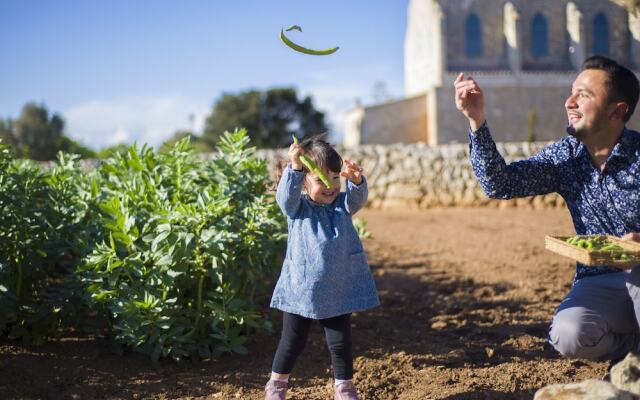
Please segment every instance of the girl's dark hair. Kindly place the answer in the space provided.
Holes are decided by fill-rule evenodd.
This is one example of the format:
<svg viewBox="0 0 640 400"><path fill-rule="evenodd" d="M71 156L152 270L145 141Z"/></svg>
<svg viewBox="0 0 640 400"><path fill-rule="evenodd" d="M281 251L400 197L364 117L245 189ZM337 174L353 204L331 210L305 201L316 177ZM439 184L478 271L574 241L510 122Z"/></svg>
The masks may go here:
<svg viewBox="0 0 640 400"><path fill-rule="evenodd" d="M304 154L308 156L321 169L339 173L342 169L343 161L341 157L331 145L320 136L312 138L302 141L301 146L304 150ZM307 171L305 166L305 173Z"/></svg>
<svg viewBox="0 0 640 400"><path fill-rule="evenodd" d="M331 145L331 144L324 140L325 135L320 135L302 141L300 144L304 151L304 154L314 161L319 168L323 170L328 170L334 172L340 172L342 168L343 162L342 158L338 153ZM282 175L282 172L290 160L281 160L276 167L275 176L275 180L276 188ZM309 172L306 167L302 166L305 172Z"/></svg>

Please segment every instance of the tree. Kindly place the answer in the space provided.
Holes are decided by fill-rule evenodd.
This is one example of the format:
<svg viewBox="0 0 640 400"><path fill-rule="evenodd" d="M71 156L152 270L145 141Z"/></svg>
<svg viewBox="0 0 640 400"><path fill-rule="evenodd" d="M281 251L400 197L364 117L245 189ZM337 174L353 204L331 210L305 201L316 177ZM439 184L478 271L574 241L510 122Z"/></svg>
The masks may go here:
<svg viewBox="0 0 640 400"><path fill-rule="evenodd" d="M79 154L82 158L90 158L96 156L95 152L89 148L78 143L63 133L64 129L64 120L56 113L50 116L46 106L33 103L27 103L23 107L19 118L15 120L7 119L6 121L0 120L0 140L9 146L16 156L42 161L55 160L58 151L63 151L69 153Z"/></svg>
<svg viewBox="0 0 640 400"><path fill-rule="evenodd" d="M59 146L59 150L67 153L76 154L80 155L81 158L97 158L97 153L93 150L88 147L81 144L75 141L66 135L62 135Z"/></svg>
<svg viewBox="0 0 640 400"><path fill-rule="evenodd" d="M225 131L232 131L236 128L246 128L253 144L259 147L280 147L290 143L292 133L300 138L326 132L327 126L324 121L324 113L316 110L310 97L299 99L295 88L276 88L265 91L252 90L236 94L224 94L215 104L210 115L206 119L203 139L214 146Z"/></svg>
<svg viewBox="0 0 640 400"><path fill-rule="evenodd" d="M42 161L54 159L61 142L64 128L64 121L59 115L54 114L49 118L49 113L44 105L41 106L34 103L26 103L23 108L20 116L15 122L14 134L23 156L36 160Z"/></svg>
<svg viewBox="0 0 640 400"><path fill-rule="evenodd" d="M17 156L19 156L17 146L17 142L15 137L13 133L13 121L10 119L4 120L0 119L0 140L2 144L7 145L12 152Z"/></svg>

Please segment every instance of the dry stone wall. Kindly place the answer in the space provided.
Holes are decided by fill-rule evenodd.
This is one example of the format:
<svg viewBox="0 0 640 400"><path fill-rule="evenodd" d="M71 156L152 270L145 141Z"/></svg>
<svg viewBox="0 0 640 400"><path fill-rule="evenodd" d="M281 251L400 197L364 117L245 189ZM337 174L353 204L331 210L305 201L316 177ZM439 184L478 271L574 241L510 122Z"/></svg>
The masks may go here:
<svg viewBox="0 0 640 400"><path fill-rule="evenodd" d="M522 207L537 208L560 207L565 205L564 200L558 195L554 193L546 195L507 200L494 200L487 197L478 184L470 165L468 144L452 144L430 147L423 143L403 144L398 143L390 145L362 145L353 149L337 148L343 158L356 162L363 167L369 186L369 200L367 207L378 209L488 206L493 207ZM497 142L497 148L508 163L527 158L538 152L550 142ZM279 162L286 163L287 149L258 149L258 156L266 160L273 178ZM82 160L81 166L86 169L93 169L99 164L99 160ZM210 159L216 157L215 153L199 155L203 159Z"/></svg>
<svg viewBox="0 0 640 400"><path fill-rule="evenodd" d="M364 145L354 149L339 149L343 158L358 162L363 168L369 184L369 198L368 207L379 209L448 207L459 206L466 207L479 206L540 208L564 206L564 200L555 193L547 195L508 200L493 200L488 198L479 186L469 163L469 144L453 144L430 147L421 143L416 144ZM530 157L549 143L504 142L497 144L498 149L508 163ZM266 160L274 172L278 163L286 158L286 150L260 150L258 154Z"/></svg>

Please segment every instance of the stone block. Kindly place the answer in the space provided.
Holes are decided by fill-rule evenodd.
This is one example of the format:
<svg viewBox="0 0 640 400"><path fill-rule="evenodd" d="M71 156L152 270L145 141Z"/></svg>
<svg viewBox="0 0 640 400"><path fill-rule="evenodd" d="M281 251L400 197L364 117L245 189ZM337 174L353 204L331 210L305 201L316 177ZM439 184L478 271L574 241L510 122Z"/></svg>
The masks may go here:
<svg viewBox="0 0 640 400"><path fill-rule="evenodd" d="M545 387L537 391L534 396L534 400L633 400L633 395L620 390L611 383L600 380L587 380L579 383L561 384L556 384Z"/></svg>
<svg viewBox="0 0 640 400"><path fill-rule="evenodd" d="M383 200L382 201L380 209L420 209L420 203L418 199L406 199L392 198L388 198Z"/></svg>
<svg viewBox="0 0 640 400"><path fill-rule="evenodd" d="M386 193L386 198L402 199L415 199L419 200L423 197L424 192L422 188L419 184L393 184L393 183L388 186Z"/></svg>
<svg viewBox="0 0 640 400"><path fill-rule="evenodd" d="M611 383L615 385L619 389L629 392L637 396L640 396L640 358L636 355L629 353L624 360L615 365L611 370Z"/></svg>

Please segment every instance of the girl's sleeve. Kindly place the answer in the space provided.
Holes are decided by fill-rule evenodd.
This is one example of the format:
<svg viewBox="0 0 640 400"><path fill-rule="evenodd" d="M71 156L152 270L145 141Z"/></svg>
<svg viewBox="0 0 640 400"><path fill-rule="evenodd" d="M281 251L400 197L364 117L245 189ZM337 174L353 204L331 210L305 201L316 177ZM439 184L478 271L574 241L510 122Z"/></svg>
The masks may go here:
<svg viewBox="0 0 640 400"><path fill-rule="evenodd" d="M286 216L293 219L301 209L302 201L301 193L304 176L304 171L294 171L289 163L284 170L276 191L276 201Z"/></svg>
<svg viewBox="0 0 640 400"><path fill-rule="evenodd" d="M348 213L352 215L356 213L360 209L364 206L367 201L368 197L368 189L366 177L362 176L362 181L358 186L349 180L346 181L345 208Z"/></svg>

